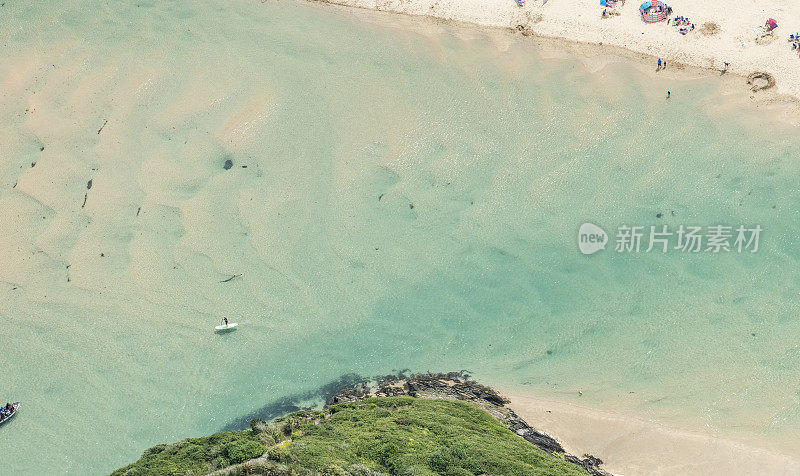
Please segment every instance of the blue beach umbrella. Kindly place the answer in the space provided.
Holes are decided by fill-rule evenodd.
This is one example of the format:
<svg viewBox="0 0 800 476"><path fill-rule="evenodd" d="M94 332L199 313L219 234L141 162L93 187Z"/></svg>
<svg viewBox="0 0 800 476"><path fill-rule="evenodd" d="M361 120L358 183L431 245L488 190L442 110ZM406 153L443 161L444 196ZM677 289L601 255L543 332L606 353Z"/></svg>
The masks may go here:
<svg viewBox="0 0 800 476"><path fill-rule="evenodd" d="M644 2L640 7L640 10L643 11L648 9L653 6L651 1L646 1L648 2Z"/></svg>

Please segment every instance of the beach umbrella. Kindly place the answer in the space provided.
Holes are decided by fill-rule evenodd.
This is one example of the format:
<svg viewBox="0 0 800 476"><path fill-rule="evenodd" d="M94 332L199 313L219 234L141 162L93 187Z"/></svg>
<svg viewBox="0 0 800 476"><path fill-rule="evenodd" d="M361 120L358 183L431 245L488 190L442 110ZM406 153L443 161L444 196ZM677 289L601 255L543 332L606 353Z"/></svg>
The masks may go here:
<svg viewBox="0 0 800 476"><path fill-rule="evenodd" d="M767 20L766 25L768 28L768 30L772 30L778 27L777 22L773 19L771 18Z"/></svg>
<svg viewBox="0 0 800 476"><path fill-rule="evenodd" d="M650 1L648 1L641 4L640 9L642 11L644 11L652 7L652 2Z"/></svg>

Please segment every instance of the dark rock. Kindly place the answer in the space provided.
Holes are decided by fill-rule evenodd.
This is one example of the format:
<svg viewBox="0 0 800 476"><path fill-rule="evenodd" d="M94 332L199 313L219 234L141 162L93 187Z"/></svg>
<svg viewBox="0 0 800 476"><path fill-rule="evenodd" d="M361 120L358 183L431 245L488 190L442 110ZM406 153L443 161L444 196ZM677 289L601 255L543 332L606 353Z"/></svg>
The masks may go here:
<svg viewBox="0 0 800 476"><path fill-rule="evenodd" d="M549 453L564 453L565 451L563 447L554 439L550 436L532 429L530 429L522 435L525 440L535 445L541 449Z"/></svg>
<svg viewBox="0 0 800 476"><path fill-rule="evenodd" d="M565 460L582 467L589 474L593 476L611 476L610 474L598 467L604 462L602 460L593 456L584 454L584 460L571 455L565 455Z"/></svg>
<svg viewBox="0 0 800 476"><path fill-rule="evenodd" d="M232 169L233 163L231 159L227 159L222 167L226 170Z"/></svg>

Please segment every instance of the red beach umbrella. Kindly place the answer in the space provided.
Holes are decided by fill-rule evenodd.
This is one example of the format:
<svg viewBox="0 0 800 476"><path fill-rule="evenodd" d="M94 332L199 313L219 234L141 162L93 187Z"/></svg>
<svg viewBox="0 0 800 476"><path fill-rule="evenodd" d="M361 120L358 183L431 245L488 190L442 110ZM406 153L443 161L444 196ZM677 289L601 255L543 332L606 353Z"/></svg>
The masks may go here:
<svg viewBox="0 0 800 476"><path fill-rule="evenodd" d="M776 21L774 19L770 18L771 19L768 19L765 25L766 26L768 31L770 31L774 29L778 26Z"/></svg>

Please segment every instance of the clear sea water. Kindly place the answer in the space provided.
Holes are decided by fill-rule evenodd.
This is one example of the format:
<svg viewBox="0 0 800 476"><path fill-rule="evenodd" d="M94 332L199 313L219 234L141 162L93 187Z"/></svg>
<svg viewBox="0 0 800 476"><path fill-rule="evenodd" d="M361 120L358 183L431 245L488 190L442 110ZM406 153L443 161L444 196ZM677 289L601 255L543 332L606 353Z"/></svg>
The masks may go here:
<svg viewBox="0 0 800 476"><path fill-rule="evenodd" d="M501 387L753 439L799 455L800 391L800 250L800 137L785 128L745 121L755 110L723 109L717 78L682 81L646 76L629 64L615 63L592 73L576 58L543 58L531 42L508 35L509 44L499 48L495 35L433 25L429 34L374 21L338 9L291 2L220 1L91 2L6 2L0 10L0 363L0 399L24 402L18 417L0 428L0 474L102 474L133 461L152 444L215 432L286 398L314 402L318 388L351 373L369 376L399 371L471 370L481 380ZM618 225L762 225L759 253L615 253L611 248L588 257L577 251L577 228L584 222L596 223L613 235ZM224 314L241 324L235 333L216 335L211 330Z"/></svg>

